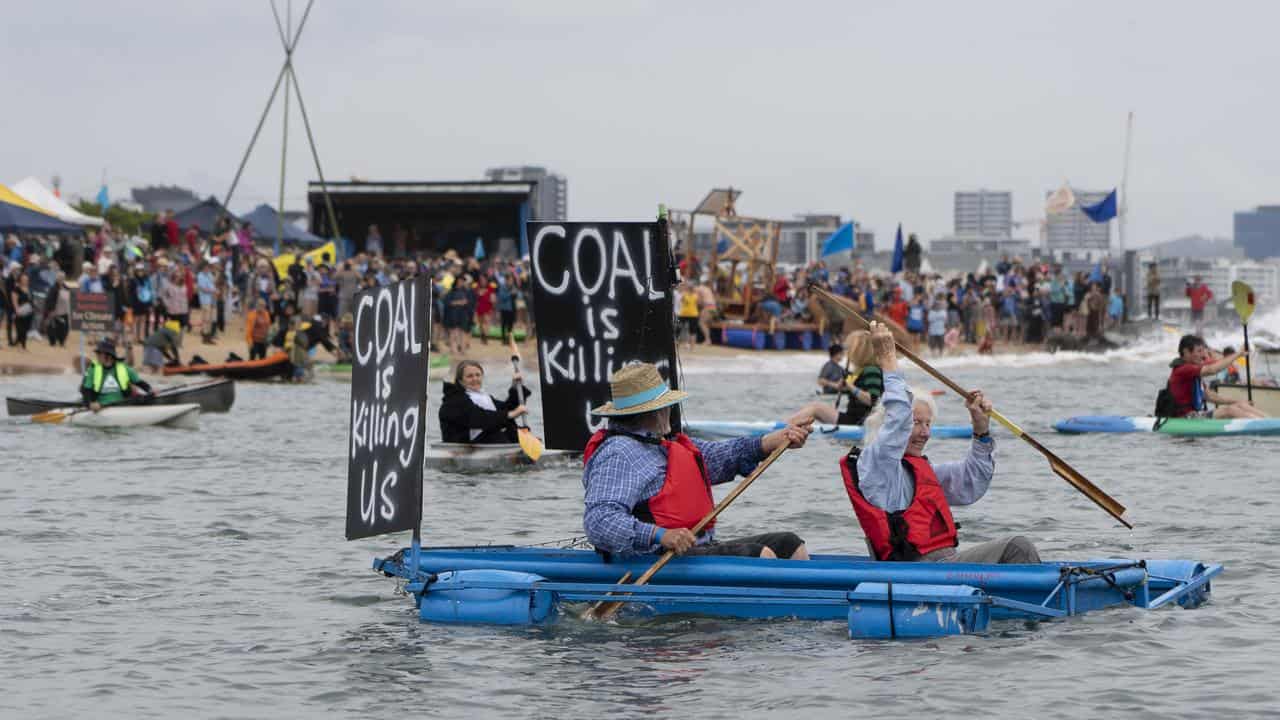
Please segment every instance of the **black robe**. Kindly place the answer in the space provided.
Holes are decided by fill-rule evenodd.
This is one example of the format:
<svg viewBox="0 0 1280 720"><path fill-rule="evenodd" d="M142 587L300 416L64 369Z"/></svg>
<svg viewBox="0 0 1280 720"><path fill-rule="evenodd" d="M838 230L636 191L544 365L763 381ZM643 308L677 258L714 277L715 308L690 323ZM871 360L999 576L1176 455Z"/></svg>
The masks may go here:
<svg viewBox="0 0 1280 720"><path fill-rule="evenodd" d="M480 407L471 400L463 386L446 381L443 385L443 398L439 413L443 443L501 444L518 442L517 424L506 414L521 404L517 386L512 385L505 401L494 400L495 412ZM474 429L483 431L473 441L469 433ZM523 392L527 400L529 393L527 389Z"/></svg>

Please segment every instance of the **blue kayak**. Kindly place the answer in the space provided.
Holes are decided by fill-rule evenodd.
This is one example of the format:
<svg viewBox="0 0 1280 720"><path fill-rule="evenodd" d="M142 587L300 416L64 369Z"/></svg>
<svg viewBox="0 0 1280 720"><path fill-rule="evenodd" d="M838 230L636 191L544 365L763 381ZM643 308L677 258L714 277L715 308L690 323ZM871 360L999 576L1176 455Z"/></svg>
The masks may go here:
<svg viewBox="0 0 1280 720"><path fill-rule="evenodd" d="M555 620L562 604L620 600L629 616L682 613L738 618L795 618L847 622L850 638L924 637L984 632L990 619L1051 619L1124 605L1153 610L1171 604L1194 608L1210 599L1210 580L1224 568L1192 561L1110 559L1016 565L874 561L866 556L815 555L808 561L712 556L674 558L644 586L620 584L624 572L638 578L656 560L656 555L607 562L595 551L512 546L423 548L414 568L410 548L373 563L374 570L406 580L406 590L414 595L420 619L427 622L516 625L538 624Z"/></svg>
<svg viewBox="0 0 1280 720"><path fill-rule="evenodd" d="M684 420L685 432L694 437L710 440L763 435L785 427L782 421L724 421ZM863 427L856 425L814 425L814 436L823 436L838 440L861 440L864 434ZM971 427L967 425L934 425L931 430L932 438L951 439L962 439L971 437Z"/></svg>
<svg viewBox="0 0 1280 720"><path fill-rule="evenodd" d="M1054 429L1062 433L1076 434L1083 433L1125 433L1150 432L1181 436L1260 435L1280 434L1280 418L1246 419L1229 420L1198 418L1159 418L1147 416L1076 416L1055 423Z"/></svg>

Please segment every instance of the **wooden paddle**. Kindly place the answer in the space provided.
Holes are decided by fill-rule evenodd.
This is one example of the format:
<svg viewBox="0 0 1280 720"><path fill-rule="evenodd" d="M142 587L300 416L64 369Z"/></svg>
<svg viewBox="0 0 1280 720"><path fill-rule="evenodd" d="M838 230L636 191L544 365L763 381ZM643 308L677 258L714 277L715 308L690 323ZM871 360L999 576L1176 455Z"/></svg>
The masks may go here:
<svg viewBox="0 0 1280 720"><path fill-rule="evenodd" d="M90 406L83 406L69 412L61 410L51 410L31 415L32 422L44 424L61 424L69 417L91 410ZM102 406L102 408L128 406L141 404L154 395L151 394L132 395L118 403Z"/></svg>
<svg viewBox="0 0 1280 720"><path fill-rule="evenodd" d="M1252 404L1251 368L1250 359L1250 350L1248 330L1248 322L1255 309L1255 297L1251 286L1241 280L1234 280L1232 284L1232 297L1234 308L1241 320L1243 327L1247 401Z"/></svg>
<svg viewBox="0 0 1280 720"><path fill-rule="evenodd" d="M1126 527L1132 530L1132 525L1122 517L1126 508L1103 491L1055 454L1042 445L1018 426L993 408L988 415L1047 458L1053 472L1065 480ZM972 394L935 369L900 343L895 341L897 351L947 387L968 400ZM857 311L852 302L815 285L809 285L811 291L846 312L869 328L869 324Z"/></svg>
<svg viewBox="0 0 1280 720"><path fill-rule="evenodd" d="M787 449L788 445L784 444L769 455L721 501L690 530L695 536L709 524L740 495ZM583 619L609 620L624 603L620 601L600 601L594 605L583 615ZM674 550L668 550L633 584L637 586L644 585L675 556ZM630 571L619 580L617 584L624 584L630 576Z"/></svg>
<svg viewBox="0 0 1280 720"><path fill-rule="evenodd" d="M544 446L541 440L533 435L525 420L522 418L517 420L518 440L521 449L532 462L536 463L543 454ZM520 356L513 336L509 342L513 353L511 358L515 373L520 374ZM518 392L521 406L525 403L524 387L522 381L518 387Z"/></svg>

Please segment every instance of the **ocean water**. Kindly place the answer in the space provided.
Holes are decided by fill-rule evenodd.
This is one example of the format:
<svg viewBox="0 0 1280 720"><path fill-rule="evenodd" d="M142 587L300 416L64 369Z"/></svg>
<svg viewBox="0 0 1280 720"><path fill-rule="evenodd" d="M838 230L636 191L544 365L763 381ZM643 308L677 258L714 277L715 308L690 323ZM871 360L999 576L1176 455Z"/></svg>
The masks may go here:
<svg viewBox="0 0 1280 720"><path fill-rule="evenodd" d="M849 641L844 623L686 618L605 625L567 618L539 629L423 625L394 582L370 570L370 561L408 543L405 535L352 542L343 540L348 388L339 379L298 386L240 384L232 413L202 416L200 432L160 429L112 432L45 426L0 417L0 575L0 717L616 717L669 716L809 718L873 713L878 717L1273 717L1280 713L1280 694L1268 672L1280 632L1278 570L1280 438L1181 439L1154 435L1065 436L1052 433L1052 421L1074 414L1148 414L1178 337L1163 333L1111 354L944 359L938 364L963 385L983 388L1002 410L1124 504L1136 529L1126 530L1052 474L1039 454L997 430L997 477L984 500L956 511L965 544L1017 532L1035 540L1045 558L1184 558L1226 564L1208 604L1196 610L1119 608L1054 622L996 622L986 635L911 642ZM551 543L581 534L581 470L562 465L518 474L487 476L428 473L425 483L424 544ZM840 484L836 461L845 448L816 435L806 448L785 454L719 521L721 537L783 529L797 531L816 552L863 553L862 539ZM712 419L776 419L810 398L820 353L802 357L759 354L685 361L690 416ZM25 377L0 382L5 395L74 396L75 377ZM936 461L961 457L963 442L937 440L928 451ZM941 397L939 422L962 422L965 416L958 398ZM908 379L921 390L940 386L914 370ZM510 377L494 366L491 391Z"/></svg>

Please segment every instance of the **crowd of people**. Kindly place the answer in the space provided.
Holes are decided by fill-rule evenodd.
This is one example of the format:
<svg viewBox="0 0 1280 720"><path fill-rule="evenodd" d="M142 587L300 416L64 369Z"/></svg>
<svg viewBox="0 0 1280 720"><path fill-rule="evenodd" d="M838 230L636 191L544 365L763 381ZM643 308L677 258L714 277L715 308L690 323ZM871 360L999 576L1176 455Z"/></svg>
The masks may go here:
<svg viewBox="0 0 1280 720"><path fill-rule="evenodd" d="M359 290L426 274L433 282L435 338L447 337L449 349L461 356L469 351L473 329L485 343L493 336L504 341L532 325L527 301L528 265L521 260L462 258L452 249L442 254L419 253L390 258L383 255L376 227L370 228L367 249L341 261L324 252L316 257L286 247L296 260L284 268L253 242L253 227L222 218L207 232L195 225L180 229L171 211L159 213L144 237L114 231L108 224L82 238L34 235L5 237L0 312L10 347L26 348L30 337L43 337L52 345L64 345L69 332L72 291L107 294L112 300L116 331L106 334L130 356L139 347L149 370L180 362L182 339L198 335L204 344L213 344L235 318L243 320L245 347L251 361L275 352L287 352L296 365L309 363L312 347L322 339L340 362L350 358L353 326L352 299Z"/></svg>

